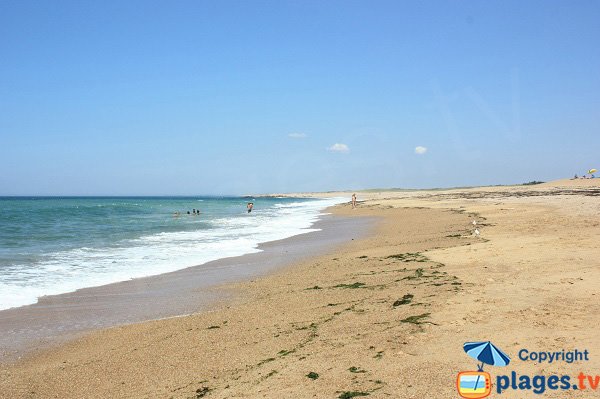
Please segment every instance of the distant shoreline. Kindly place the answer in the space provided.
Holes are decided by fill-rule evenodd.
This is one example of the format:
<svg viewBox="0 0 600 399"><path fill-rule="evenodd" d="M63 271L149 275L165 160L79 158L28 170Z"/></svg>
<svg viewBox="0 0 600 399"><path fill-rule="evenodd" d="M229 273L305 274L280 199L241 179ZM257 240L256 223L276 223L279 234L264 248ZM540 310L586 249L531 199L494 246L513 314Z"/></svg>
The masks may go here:
<svg viewBox="0 0 600 399"><path fill-rule="evenodd" d="M279 193L257 194L253 197L274 198L314 198L337 197L350 197L351 193L363 194L370 199L372 194L385 193L413 193L475 191L485 189L489 189L493 191L499 191L516 189L533 190L533 191L550 189L571 188L578 188L585 189L589 188L600 187L600 177L593 179L564 179L545 182L535 182L535 184L526 183L509 185L496 185L474 186L439 188L426 188L422 189L404 188L381 188L349 190L328 191L320 192L301 192Z"/></svg>

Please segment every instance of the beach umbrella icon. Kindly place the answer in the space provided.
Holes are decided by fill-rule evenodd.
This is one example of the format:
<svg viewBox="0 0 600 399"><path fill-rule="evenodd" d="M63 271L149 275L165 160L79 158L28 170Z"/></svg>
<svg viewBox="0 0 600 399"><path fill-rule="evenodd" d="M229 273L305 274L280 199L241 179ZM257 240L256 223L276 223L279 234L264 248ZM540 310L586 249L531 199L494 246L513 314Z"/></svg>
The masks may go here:
<svg viewBox="0 0 600 399"><path fill-rule="evenodd" d="M496 366L507 366L510 362L510 358L503 352L489 341L484 342L468 342L463 345L463 348L466 353L473 358L481 362L481 365L478 365L478 371L483 371L483 365L486 364ZM480 379L480 375L478 375L474 386L477 387Z"/></svg>
<svg viewBox="0 0 600 399"><path fill-rule="evenodd" d="M480 372L483 370L483 365L486 364L496 366L507 366L510 362L510 358L503 352L489 341L484 342L468 342L463 345L463 348L466 353L473 358L481 362L481 365L478 366Z"/></svg>

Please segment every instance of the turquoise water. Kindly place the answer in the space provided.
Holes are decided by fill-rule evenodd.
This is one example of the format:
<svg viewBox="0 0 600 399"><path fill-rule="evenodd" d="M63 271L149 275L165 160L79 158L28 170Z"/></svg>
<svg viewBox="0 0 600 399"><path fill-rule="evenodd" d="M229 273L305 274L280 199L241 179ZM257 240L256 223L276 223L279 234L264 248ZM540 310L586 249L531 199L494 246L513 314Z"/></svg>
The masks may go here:
<svg viewBox="0 0 600 399"><path fill-rule="evenodd" d="M168 272L222 258L256 252L259 243L276 240L311 231L311 227L325 207L338 203L340 199L319 200L280 198L259 198L254 200L254 212L246 213L247 198L231 197L188 197L66 198L13 198L0 198L0 309L35 303L40 296L69 292L77 289ZM188 214L193 208L202 211L199 216Z"/></svg>

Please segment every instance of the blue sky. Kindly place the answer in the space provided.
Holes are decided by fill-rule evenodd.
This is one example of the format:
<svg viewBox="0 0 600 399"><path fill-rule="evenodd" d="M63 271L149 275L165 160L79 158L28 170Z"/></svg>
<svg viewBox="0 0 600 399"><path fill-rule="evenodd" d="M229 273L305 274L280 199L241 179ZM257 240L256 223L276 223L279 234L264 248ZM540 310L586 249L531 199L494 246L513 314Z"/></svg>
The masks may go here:
<svg viewBox="0 0 600 399"><path fill-rule="evenodd" d="M210 1L20 1L0 0L0 195L147 195L230 194L394 187L436 187L512 183L568 177L600 165L600 50L600 3L596 1Z"/></svg>

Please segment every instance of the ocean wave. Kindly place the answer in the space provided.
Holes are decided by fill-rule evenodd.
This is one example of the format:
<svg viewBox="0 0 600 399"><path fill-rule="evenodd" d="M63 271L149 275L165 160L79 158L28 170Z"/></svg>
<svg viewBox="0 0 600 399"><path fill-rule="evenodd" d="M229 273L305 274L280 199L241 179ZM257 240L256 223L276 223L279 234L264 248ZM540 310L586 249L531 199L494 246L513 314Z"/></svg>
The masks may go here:
<svg viewBox="0 0 600 399"><path fill-rule="evenodd" d="M344 199L334 198L320 200L273 204L265 209L255 209L254 213L203 220L204 228L190 231L161 232L123 241L114 246L97 248L88 246L46 254L43 259L32 264L20 264L3 267L0 277L0 310L36 303L39 297L70 292L83 288L97 286L180 270L187 267L201 265L214 260L258 252L258 245L265 242L278 240L316 230L311 228L326 207L341 203Z"/></svg>

